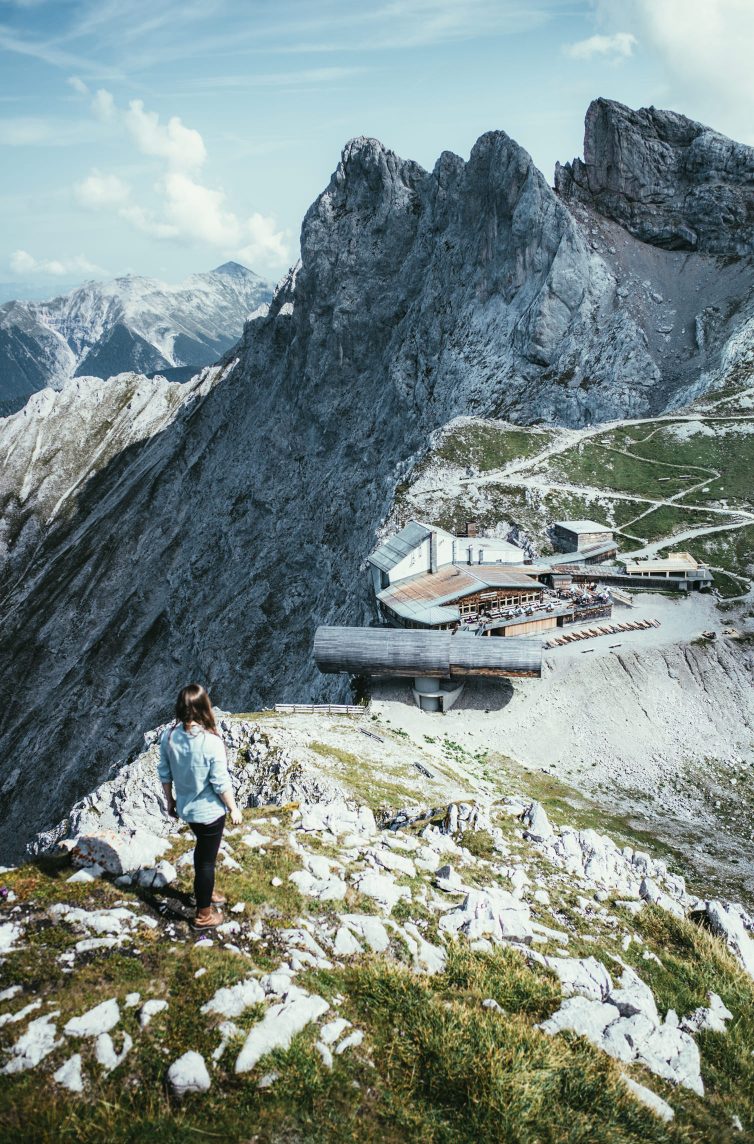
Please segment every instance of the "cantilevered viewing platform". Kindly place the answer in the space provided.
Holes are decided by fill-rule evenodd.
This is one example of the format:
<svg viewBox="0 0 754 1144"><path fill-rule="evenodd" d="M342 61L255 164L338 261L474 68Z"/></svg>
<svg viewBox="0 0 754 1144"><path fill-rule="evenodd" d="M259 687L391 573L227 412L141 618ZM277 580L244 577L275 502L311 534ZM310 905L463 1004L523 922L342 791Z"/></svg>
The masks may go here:
<svg viewBox="0 0 754 1144"><path fill-rule="evenodd" d="M537 677L541 675L542 651L541 640L520 638L514 640L482 639L468 633L411 629L324 626L317 629L314 644L314 659L322 673L343 673L376 677L414 678L414 699L423 710L447 710L459 697L466 679L473 677Z"/></svg>

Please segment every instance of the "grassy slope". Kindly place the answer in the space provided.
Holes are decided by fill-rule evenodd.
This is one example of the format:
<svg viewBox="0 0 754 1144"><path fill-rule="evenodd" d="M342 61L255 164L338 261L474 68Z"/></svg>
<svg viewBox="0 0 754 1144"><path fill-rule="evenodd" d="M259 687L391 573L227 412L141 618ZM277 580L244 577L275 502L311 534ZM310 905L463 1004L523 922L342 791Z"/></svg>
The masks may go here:
<svg viewBox="0 0 754 1144"><path fill-rule="evenodd" d="M707 1099L674 1088L634 1066L629 1071L673 1103L678 1119L668 1128L627 1095L618 1064L576 1036L546 1037L533 1026L559 1006L560 992L554 977L512 952L475 953L462 941L452 947L444 974L421 978L410 971L399 943L393 943L390 957L367 955L299 977L300 983L334 1002L343 997L338 1011L366 1033L364 1043L326 1069L313 1049L314 1028L297 1035L290 1049L264 1058L251 1075L237 1077L231 1068L240 1043L233 1042L214 1071L212 1092L177 1103L167 1096L163 1082L168 1063L190 1047L209 1058L219 1039L214 1020L197 1012L218 988L278 965L283 951L275 932L308 914L323 915L333 906L300 898L285 879L296 861L286 844L261 854L234 847L243 870L222 875L229 898L247 901L247 920L263 923L263 933L245 956L220 947L198 948L180 923L166 933L157 896L120 890L106 882L68 885L69 868L47 861L4 876L29 921L30 942L0 965L0 989L15 982L61 1011L61 1022L105 999L132 991L169 1000L169 1008L141 1032L133 1010L124 1010L122 1024L136 1044L124 1063L105 1079L91 1063L91 1043L75 1043L84 1054L88 1088L85 1097L70 1096L52 1083L48 1074L73 1051L69 1042L33 1072L3 1079L0 1118L3 1140L45 1142L180 1140L206 1137L259 1142L424 1141L442 1144L512 1141L686 1142L725 1139L732 1114L740 1116L746 1131L736 1139L754 1139L754 988L720 944L693 925L650 908L626 924L639 938L624 955L652 985L663 1008L673 1007L682 1014L705 1002L710 988L718 992L736 1015L730 1033L700 1039ZM123 901L145 907L161 922L155 934L140 932L136 947L85 954L74 973L66 975L57 958L80 937L63 924L46 924L41 907L56 900L99 909ZM574 887L529 849L510 820L506 827L512 852L524 860L535 885L548 885L558 926L571 934L570 953L605 959L622 952L610 901L586 922ZM276 810L279 827L260 827L284 842L289 828L288 813ZM347 908L364 912L374 906L350 890ZM250 1028L262 1013L256 1007L235 1020L242 1029ZM273 1069L280 1076L271 1088L257 1089L256 1080ZM4 1048L18 1036L18 1025L0 1030ZM641 957L645 947L659 954L662 966ZM481 1004L492 997L504 1012L491 1011ZM264 811L249 811L248 824L267 816ZM178 893L188 891L188 874L182 873ZM551 926L554 914L533 907ZM422 908L416 901L409 912L421 920ZM284 879L280 888L270 886L273 875Z"/></svg>

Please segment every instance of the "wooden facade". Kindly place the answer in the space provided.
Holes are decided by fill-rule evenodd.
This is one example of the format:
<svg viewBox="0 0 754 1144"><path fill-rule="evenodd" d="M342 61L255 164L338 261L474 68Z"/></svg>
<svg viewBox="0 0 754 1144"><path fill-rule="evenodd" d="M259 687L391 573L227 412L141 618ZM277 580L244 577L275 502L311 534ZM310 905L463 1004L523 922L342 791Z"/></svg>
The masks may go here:
<svg viewBox="0 0 754 1144"><path fill-rule="evenodd" d="M492 629L491 635L508 637L525 635L529 634L533 635L550 630L558 626L558 618L550 615L539 618L527 618L518 623L509 624L504 627Z"/></svg>

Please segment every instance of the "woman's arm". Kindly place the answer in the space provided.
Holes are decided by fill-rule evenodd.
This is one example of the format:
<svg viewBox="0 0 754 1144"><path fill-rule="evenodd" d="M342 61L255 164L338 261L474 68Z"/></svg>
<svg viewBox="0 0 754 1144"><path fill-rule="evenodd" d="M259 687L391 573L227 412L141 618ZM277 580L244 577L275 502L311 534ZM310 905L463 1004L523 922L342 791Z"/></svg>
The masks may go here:
<svg viewBox="0 0 754 1144"><path fill-rule="evenodd" d="M174 794L173 793L172 782L163 782L162 785L166 802L167 812L170 817L178 818L178 816Z"/></svg>
<svg viewBox="0 0 754 1144"><path fill-rule="evenodd" d="M234 825L239 825L243 822L241 813L236 803L231 786L223 792L219 796L230 813L231 821Z"/></svg>
<svg viewBox="0 0 754 1144"><path fill-rule="evenodd" d="M235 800L228 770L224 745L220 739L213 746L213 752L210 764L209 781L214 790L230 813L232 823L239 826L242 822L242 817Z"/></svg>
<svg viewBox="0 0 754 1144"><path fill-rule="evenodd" d="M175 800L172 785L172 776L168 751L168 743L169 731L164 731L160 743L160 757L157 769L161 781L166 802L167 814L172 817L178 818Z"/></svg>

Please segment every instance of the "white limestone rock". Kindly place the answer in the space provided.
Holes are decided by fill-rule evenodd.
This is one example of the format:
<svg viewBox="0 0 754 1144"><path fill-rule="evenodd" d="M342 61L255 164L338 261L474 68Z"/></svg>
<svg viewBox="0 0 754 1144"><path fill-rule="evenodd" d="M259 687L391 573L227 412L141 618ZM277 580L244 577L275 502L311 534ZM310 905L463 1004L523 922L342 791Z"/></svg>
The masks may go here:
<svg viewBox="0 0 754 1144"><path fill-rule="evenodd" d="M652 990L632 969L626 968L623 972L619 988L610 989L607 999L617 1007L622 1016L629 1017L642 1012L651 1019L655 1024L659 1024L660 1019Z"/></svg>
<svg viewBox="0 0 754 1144"><path fill-rule="evenodd" d="M427 941L424 937L416 924L412 922L406 922L403 927L404 933L413 938L416 945L414 953L414 966L421 971L431 974L443 972L448 958L444 949Z"/></svg>
<svg viewBox="0 0 754 1144"><path fill-rule="evenodd" d="M533 840L541 842L554 838L554 830L544 809L539 802L533 801L524 815L524 822L526 829L526 835Z"/></svg>
<svg viewBox="0 0 754 1144"><path fill-rule="evenodd" d="M249 977L233 986L220 988L209 1001L202 1005L200 1011L206 1014L215 1014L228 1018L238 1017L248 1008L265 1000L265 993L259 982L254 978Z"/></svg>
<svg viewBox="0 0 754 1144"><path fill-rule="evenodd" d="M138 873L138 884L146 888L157 889L161 889L175 881L177 877L177 872L174 866L168 861L163 859L154 866L146 868L140 869Z"/></svg>
<svg viewBox="0 0 754 1144"><path fill-rule="evenodd" d="M193 1050L189 1050L170 1065L167 1074L167 1081L176 1097L182 1097L187 1093L199 1093L208 1091L211 1086L211 1079L205 1061L201 1054Z"/></svg>
<svg viewBox="0 0 754 1144"><path fill-rule="evenodd" d="M673 1109L665 1100L648 1088L622 1073L623 1082L635 1098L647 1107L662 1120L668 1123L674 1119L675 1114Z"/></svg>
<svg viewBox="0 0 754 1144"><path fill-rule="evenodd" d="M107 1033L117 1025L120 1019L120 1012L117 1000L112 998L101 1003L77 1017L71 1018L64 1027L64 1033L69 1036L84 1037L94 1037L103 1033Z"/></svg>
<svg viewBox="0 0 754 1144"><path fill-rule="evenodd" d="M323 901L333 901L340 900L345 897L347 890L347 884L337 875L329 874L325 877L318 877L308 870L294 871L289 877L290 881L294 883L300 892L306 896L313 897Z"/></svg>
<svg viewBox="0 0 754 1144"><path fill-rule="evenodd" d="M508 892L495 886L480 890L469 890L462 904L443 914L439 921L439 929L449 933L464 933L470 941L487 937L497 942L531 943L534 935L531 928L529 906Z"/></svg>
<svg viewBox="0 0 754 1144"><path fill-rule="evenodd" d="M337 930L333 942L333 949L336 955L343 957L358 954L363 952L363 947L351 932L346 925L341 925Z"/></svg>
<svg viewBox="0 0 754 1144"><path fill-rule="evenodd" d="M373 813L369 807L361 806L356 811L343 802L331 802L303 806L299 826L302 831L310 832L326 830L337 836L353 834L362 837L372 837L377 831Z"/></svg>
<svg viewBox="0 0 754 1144"><path fill-rule="evenodd" d="M699 1007L681 1021L680 1026L683 1030L692 1034L707 1031L726 1033L726 1026L725 1022L733 1019L733 1015L723 1002L717 993L711 992L709 996L709 1007Z"/></svg>
<svg viewBox="0 0 754 1144"><path fill-rule="evenodd" d="M362 1043L364 1038L363 1030L355 1030L346 1037L335 1047L335 1055L341 1055L349 1049L356 1047Z"/></svg>
<svg viewBox="0 0 754 1144"><path fill-rule="evenodd" d="M353 881L359 892L376 901L386 913L390 913L395 904L401 900L411 900L411 890L407 887L399 886L391 875L367 871L353 875Z"/></svg>
<svg viewBox="0 0 754 1144"><path fill-rule="evenodd" d="M81 868L75 873L65 880L69 883L85 883L92 882L103 875L104 869L99 865L93 864Z"/></svg>
<svg viewBox="0 0 754 1144"><path fill-rule="evenodd" d="M95 1058L107 1075L121 1064L133 1047L133 1040L127 1032L123 1031L120 1053L116 1051L113 1039L109 1033L102 1033L97 1036L95 1043Z"/></svg>
<svg viewBox="0 0 754 1144"><path fill-rule="evenodd" d="M81 1054L75 1053L51 1075L56 1083L74 1093L79 1094L84 1091L84 1083L82 1073L82 1059Z"/></svg>
<svg viewBox="0 0 754 1144"><path fill-rule="evenodd" d="M320 1030L320 1039L324 1044L329 1045L338 1040L346 1029L351 1027L351 1022L343 1018L337 1018L324 1024Z"/></svg>
<svg viewBox="0 0 754 1144"><path fill-rule="evenodd" d="M367 852L367 856L372 858L378 865L395 874L402 874L412 877L416 877L416 867L412 859L385 847L372 847Z"/></svg>
<svg viewBox="0 0 754 1144"><path fill-rule="evenodd" d="M71 860L74 865L84 867L95 865L110 874L119 875L131 873L145 867L153 867L156 859L168 849L170 844L167 840L144 830L123 831L104 830L96 833L78 835L71 853Z"/></svg>
<svg viewBox="0 0 754 1144"><path fill-rule="evenodd" d="M0 954L8 953L12 951L17 943L21 938L23 934L23 928L18 922L4 922L0 924Z"/></svg>
<svg viewBox="0 0 754 1144"><path fill-rule="evenodd" d="M586 1037L596 1045L600 1046L606 1029L621 1016L614 1006L593 998L578 995L567 998L553 1015L538 1026L543 1031L551 1035L564 1030L571 1030Z"/></svg>
<svg viewBox="0 0 754 1144"><path fill-rule="evenodd" d="M236 1061L235 1070L238 1075L250 1071L264 1055L277 1048L288 1048L294 1036L311 1022L316 1020L329 1010L329 1003L323 998L316 995L300 995L279 1004L271 1006L261 1021L251 1029Z"/></svg>
<svg viewBox="0 0 754 1144"><path fill-rule="evenodd" d="M339 917L344 926L357 935L372 951L380 953L387 949L389 945L389 937L385 926L380 919L372 915L346 914Z"/></svg>
<svg viewBox="0 0 754 1144"><path fill-rule="evenodd" d="M26 1018L30 1013L35 1011L40 1008L42 1003L39 999L27 1004L17 1011L5 1013L0 1016L0 1028L8 1024L18 1023Z"/></svg>
<svg viewBox="0 0 754 1144"><path fill-rule="evenodd" d="M749 975L754 977L754 939L744 921L744 911L738 906L718 900L709 900L705 904L706 919L713 933L723 937L730 950Z"/></svg>
<svg viewBox="0 0 754 1144"><path fill-rule="evenodd" d="M257 849L265 845L270 842L271 838L265 835L256 829L253 829L243 836L241 840L243 844L252 849Z"/></svg>
<svg viewBox="0 0 754 1144"><path fill-rule="evenodd" d="M1 1074L10 1075L25 1071L35 1067L56 1048L61 1044L62 1040L56 1040L56 1025L53 1019L59 1016L59 1011L53 1011L29 1023L28 1027L11 1049L11 1056L0 1071Z"/></svg>

